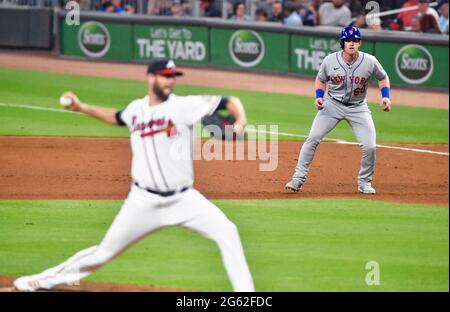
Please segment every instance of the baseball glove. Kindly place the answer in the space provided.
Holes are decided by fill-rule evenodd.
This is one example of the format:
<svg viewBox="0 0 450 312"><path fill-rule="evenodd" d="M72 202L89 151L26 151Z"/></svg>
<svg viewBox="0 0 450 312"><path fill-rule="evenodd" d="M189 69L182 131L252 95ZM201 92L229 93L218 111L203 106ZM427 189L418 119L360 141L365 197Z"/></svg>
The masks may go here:
<svg viewBox="0 0 450 312"><path fill-rule="evenodd" d="M232 127L236 120L231 114L227 114L226 115L227 111L219 110L213 114L202 118L202 125L209 131L210 135L216 139L221 140L236 140L236 135L234 132Z"/></svg>

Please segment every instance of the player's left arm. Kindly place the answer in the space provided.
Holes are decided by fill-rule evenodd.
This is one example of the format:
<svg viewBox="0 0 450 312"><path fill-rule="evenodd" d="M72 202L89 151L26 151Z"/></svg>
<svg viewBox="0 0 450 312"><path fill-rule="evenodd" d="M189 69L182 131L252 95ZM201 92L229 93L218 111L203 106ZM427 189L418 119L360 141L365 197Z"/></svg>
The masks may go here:
<svg viewBox="0 0 450 312"><path fill-rule="evenodd" d="M386 77L378 82L379 88L382 95L382 98L380 104L382 107L384 111L388 112L391 110L390 91L390 81L388 76L386 74Z"/></svg>
<svg viewBox="0 0 450 312"><path fill-rule="evenodd" d="M372 57L373 70L373 74L378 81L379 88L381 93L382 97L380 104L384 111L388 112L391 110L390 91L390 81L388 76L386 72L382 66L379 62L375 57Z"/></svg>
<svg viewBox="0 0 450 312"><path fill-rule="evenodd" d="M227 101L225 105L226 108L235 119L236 120L233 125L234 129L234 131L238 134L243 134L245 130L245 128L247 124L247 119L245 110L243 105L241 101L238 97L230 96Z"/></svg>

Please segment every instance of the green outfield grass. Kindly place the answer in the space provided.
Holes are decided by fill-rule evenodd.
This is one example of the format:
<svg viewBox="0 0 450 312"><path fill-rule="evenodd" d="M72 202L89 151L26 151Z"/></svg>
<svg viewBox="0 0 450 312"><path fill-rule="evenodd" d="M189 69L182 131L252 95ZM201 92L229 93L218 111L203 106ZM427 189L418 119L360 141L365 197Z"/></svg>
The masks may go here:
<svg viewBox="0 0 450 312"><path fill-rule="evenodd" d="M257 200L215 201L239 227L250 266L258 291L449 291L449 225L448 207L387 203L370 200L320 199L301 199L297 200ZM128 129L108 126L83 115L57 111L39 110L30 108L59 109L58 99L62 91L71 90L77 93L84 102L122 109L132 100L146 94L146 82L45 73L21 70L0 69L0 135L19 135L128 137ZM122 201L22 201L2 200L0 204L0 275L19 275L35 273L59 263L79 250L98 243L118 211ZM219 252L214 244L198 235L179 228L172 228L154 234L87 279L93 281L138 284L204 290L231 290L221 262ZM180 95L197 94L235 95L241 97L246 106L250 124L276 124L280 132L304 135L308 133L315 111L310 97L177 85L175 92ZM448 110L394 106L392 113L383 113L377 105L371 105L377 130L378 143L448 143ZM365 267L370 260L380 264L381 286L367 286L365 282L367 271ZM344 121L327 138L355 141L348 125ZM7 105L25 105L29 107L12 107ZM294 137L279 137L290 140Z"/></svg>
<svg viewBox="0 0 450 312"><path fill-rule="evenodd" d="M13 107L6 107L1 104L28 105L48 108L59 109L58 98L63 91L71 90L77 93L83 101L94 104L119 108L125 107L131 100L144 96L146 92L146 82L58 74L8 69L0 69L0 135L94 136L110 136L127 137L127 129L108 126L85 116L72 114ZM306 135L316 112L312 104L314 99L311 97L200 87L177 85L175 92L180 95L199 94L238 95L245 104L250 124L271 124L278 125L278 131L296 134ZM385 114L376 104L370 104L377 129L377 138L379 143L448 143L448 110L394 106L393 111ZM343 121L327 138L341 139L355 141L349 126ZM295 138L282 136L279 138L291 140Z"/></svg>
<svg viewBox="0 0 450 312"><path fill-rule="evenodd" d="M320 199L300 199L296 200L250 200L240 201L220 200L214 201L238 226L257 289L261 291L449 291L449 246L448 209L443 207L386 203L369 200ZM18 275L35 273L59 263L79 250L98 243L120 207L121 201L87 201L0 201L0 275ZM188 289L228 291L230 287L223 268L218 250L213 243L198 235L179 228L173 228L154 233L87 279L93 281L152 285ZM364 268L369 261L379 262L381 283L378 287L366 285L365 278L369 271Z"/></svg>

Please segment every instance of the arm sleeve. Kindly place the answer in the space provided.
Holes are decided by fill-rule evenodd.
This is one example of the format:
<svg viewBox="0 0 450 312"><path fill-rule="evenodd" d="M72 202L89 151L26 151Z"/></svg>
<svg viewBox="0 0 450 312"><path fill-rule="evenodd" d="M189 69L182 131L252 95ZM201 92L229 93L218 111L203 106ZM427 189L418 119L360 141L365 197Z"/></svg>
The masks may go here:
<svg viewBox="0 0 450 312"><path fill-rule="evenodd" d="M387 74L386 72L378 60L374 57L373 58L373 76L379 81L380 81L386 78Z"/></svg>
<svg viewBox="0 0 450 312"><path fill-rule="evenodd" d="M222 96L219 103L217 107L213 113L214 113L219 110L223 110L227 108L226 107L228 102L228 97L224 97Z"/></svg>
<svg viewBox="0 0 450 312"><path fill-rule="evenodd" d="M117 124L117 125L122 126L126 126L126 123L123 121L122 116L122 111L117 111L115 115L116 120Z"/></svg>
<svg viewBox="0 0 450 312"><path fill-rule="evenodd" d="M136 117L135 116L135 107L137 106L134 104L138 102L132 101L125 109L117 111L115 117L116 117L116 121L119 126L126 126L129 128L131 128L134 121Z"/></svg>
<svg viewBox="0 0 450 312"><path fill-rule="evenodd" d="M180 118L183 123L187 125L192 125L199 121L204 116L213 114L218 108L221 103L223 107L228 102L223 97L217 96L188 96L182 98L180 104L182 108Z"/></svg>

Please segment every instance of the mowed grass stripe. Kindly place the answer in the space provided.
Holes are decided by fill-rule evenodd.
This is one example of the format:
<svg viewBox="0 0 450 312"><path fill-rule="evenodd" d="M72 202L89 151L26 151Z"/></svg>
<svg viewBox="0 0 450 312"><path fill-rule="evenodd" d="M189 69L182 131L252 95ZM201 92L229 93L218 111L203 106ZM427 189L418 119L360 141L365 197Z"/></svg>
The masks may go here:
<svg viewBox="0 0 450 312"><path fill-rule="evenodd" d="M448 291L448 233L448 209L434 206L395 204L366 200L322 199L304 200L222 200L214 201L239 228L246 254L259 291ZM99 243L120 207L122 201L0 201L0 275L18 275L34 273L59 263L77 251ZM222 266L219 252L214 244L198 235L179 228L173 228L161 231L145 239L102 269L89 277L91 281L153 285L186 289L215 290L222 291L231 289ZM371 260L380 264L381 282L380 286L368 286L365 282L367 271L364 266Z"/></svg>
<svg viewBox="0 0 450 312"><path fill-rule="evenodd" d="M36 105L52 108L60 108L58 101L60 94L67 89L77 93L83 101L97 105L122 109L131 101L146 94L146 82L106 78L102 78L68 75L9 69L0 69L0 102L27 105ZM312 104L313 98L309 97L214 88L177 85L174 92L179 95L204 94L235 95L241 97L246 107L249 121L253 125L278 125L278 131L297 134L307 134L316 112ZM448 110L406 107L396 107L394 102L394 110L389 113L383 113L377 104L370 104L377 129L378 143L448 143ZM72 115L56 116L51 112L28 111L18 108L0 107L0 135L106 136L127 137L127 131L119 130L90 118ZM355 140L350 127L343 121L327 138L351 141ZM279 138L292 140L291 136Z"/></svg>

